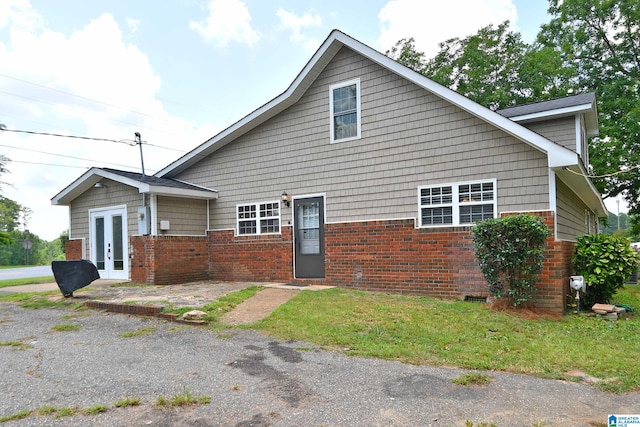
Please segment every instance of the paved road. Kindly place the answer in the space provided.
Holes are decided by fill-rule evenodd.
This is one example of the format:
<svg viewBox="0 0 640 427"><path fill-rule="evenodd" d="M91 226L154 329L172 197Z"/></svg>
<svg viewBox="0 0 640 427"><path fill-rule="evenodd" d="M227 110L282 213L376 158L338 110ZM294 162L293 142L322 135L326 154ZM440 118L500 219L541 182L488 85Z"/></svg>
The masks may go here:
<svg viewBox="0 0 640 427"><path fill-rule="evenodd" d="M0 269L0 280L16 279L49 276L53 275L50 264L46 266L24 267L16 268Z"/></svg>
<svg viewBox="0 0 640 427"><path fill-rule="evenodd" d="M111 407L106 413L59 418L52 416L32 415L22 420L7 422L2 426L277 426L464 426L466 419L475 423L494 423L498 426L577 426L604 425L608 414L640 414L640 393L609 395L587 385L495 372L489 373L493 381L487 386L457 386L450 381L466 372L456 369L406 365L396 362L350 357L298 342L279 342L249 330L230 330L217 334L204 328L180 325L156 319L147 319L93 311L75 313L54 309L28 310L0 302L0 342L22 341L29 347L22 350L0 345L0 416L13 414L23 409L33 410L45 406L86 408L99 404ZM212 396L211 404L181 409L159 409L153 404L159 396L170 397L181 394L186 390L196 396ZM112 404L126 397L139 397L143 403L137 407L116 410ZM79 330L55 333L51 328L61 323L78 324ZM149 334L125 338L120 334L148 327Z"/></svg>

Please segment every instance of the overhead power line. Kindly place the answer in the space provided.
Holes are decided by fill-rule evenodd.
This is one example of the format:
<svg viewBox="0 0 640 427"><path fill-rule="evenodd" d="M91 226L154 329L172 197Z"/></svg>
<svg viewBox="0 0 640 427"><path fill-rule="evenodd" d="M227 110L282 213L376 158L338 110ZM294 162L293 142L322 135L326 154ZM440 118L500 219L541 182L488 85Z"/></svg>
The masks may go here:
<svg viewBox="0 0 640 427"><path fill-rule="evenodd" d="M73 159L92 162L96 162L96 160L61 154L37 150L21 147L12 146L10 145L0 144L0 147L3 147L20 150L48 155ZM134 168L130 165L126 165L110 162L100 161L101 164L106 164L121 167Z"/></svg>
<svg viewBox="0 0 640 427"><path fill-rule="evenodd" d="M106 142L121 143L133 146L137 145L139 143L137 141L130 139L125 139L117 140L106 138L89 137L83 136L59 134L57 133L43 132L23 130L11 129L7 129L5 128L0 131L6 132L21 133L35 135L49 136L67 138L86 140ZM150 143L146 141L140 141L144 144L149 146L167 150L184 153L187 151Z"/></svg>
<svg viewBox="0 0 640 427"><path fill-rule="evenodd" d="M608 174L602 175L586 175L572 170L567 167L564 167L563 169L573 174L589 178L606 178L615 176L633 171L635 169L640 169L640 165L634 165L636 166L632 166L625 170L622 170Z"/></svg>
<svg viewBox="0 0 640 427"><path fill-rule="evenodd" d="M10 129L2 129L3 132L23 133L27 134L49 136L60 137L77 139L99 141L119 143L123 143L129 145L135 145L135 141L123 139L124 140L117 140L105 138L100 138L81 136L72 135L68 135L53 133L22 130Z"/></svg>

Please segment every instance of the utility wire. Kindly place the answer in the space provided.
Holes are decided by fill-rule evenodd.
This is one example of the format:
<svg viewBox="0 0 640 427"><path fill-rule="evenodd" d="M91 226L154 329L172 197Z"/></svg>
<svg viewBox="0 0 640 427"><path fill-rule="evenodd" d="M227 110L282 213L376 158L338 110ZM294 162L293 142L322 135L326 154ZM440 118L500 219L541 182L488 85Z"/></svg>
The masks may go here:
<svg viewBox="0 0 640 427"><path fill-rule="evenodd" d="M68 135L53 133L22 130L8 129L3 129L0 131L37 135L50 136L68 138L87 140L106 142L122 143L131 146L137 145L137 142L135 140L127 139L117 140L105 138L86 137L84 136ZM184 150L177 149L170 147L162 146L150 143L146 141L142 141L143 144L153 147L183 153L187 152Z"/></svg>
<svg viewBox="0 0 640 427"><path fill-rule="evenodd" d="M15 160L11 159L11 162L14 163L30 164L48 166L59 167L63 167L81 169L90 169L90 167L84 166L65 165L59 164L54 164L38 162L25 161Z"/></svg>
<svg viewBox="0 0 640 427"><path fill-rule="evenodd" d="M8 145L0 144L0 147L3 147L32 152L49 155L54 156L67 158L79 160L92 162L96 162L96 160L61 154L54 153L43 151L14 146ZM133 166L120 164L116 163L100 161L101 164L107 164L115 166L131 168L136 168Z"/></svg>
<svg viewBox="0 0 640 427"><path fill-rule="evenodd" d="M104 138L86 137L84 136L68 135L53 133L22 130L8 129L4 129L1 131L6 132L23 133L27 134L60 137L77 139L98 141L119 143L123 143L131 146L135 145L135 141L123 139L124 140L117 140Z"/></svg>
<svg viewBox="0 0 640 427"><path fill-rule="evenodd" d="M600 175L587 175L577 172L574 171L566 167L564 168L563 169L573 174L589 178L606 178L615 176L633 171L635 169L640 169L640 165L635 165L637 166L633 166L626 170L621 170L610 174Z"/></svg>

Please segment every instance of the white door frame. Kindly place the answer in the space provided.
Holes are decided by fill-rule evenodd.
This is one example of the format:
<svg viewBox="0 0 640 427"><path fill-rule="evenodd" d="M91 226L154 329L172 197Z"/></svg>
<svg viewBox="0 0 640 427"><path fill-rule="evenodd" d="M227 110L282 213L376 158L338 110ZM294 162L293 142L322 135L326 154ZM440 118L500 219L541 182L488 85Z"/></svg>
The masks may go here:
<svg viewBox="0 0 640 427"><path fill-rule="evenodd" d="M127 223L127 209L126 205L115 206L92 209L89 210L90 252L90 259L97 267L101 278L110 279L118 279L129 280L129 274L128 240ZM121 256L122 259L115 260L115 256L117 247L114 241L113 218L121 215L121 247L122 251ZM99 218L103 218L103 237L102 235L103 246L100 252L97 244L99 239L97 238L96 221ZM99 253L102 254L100 261L98 258Z"/></svg>

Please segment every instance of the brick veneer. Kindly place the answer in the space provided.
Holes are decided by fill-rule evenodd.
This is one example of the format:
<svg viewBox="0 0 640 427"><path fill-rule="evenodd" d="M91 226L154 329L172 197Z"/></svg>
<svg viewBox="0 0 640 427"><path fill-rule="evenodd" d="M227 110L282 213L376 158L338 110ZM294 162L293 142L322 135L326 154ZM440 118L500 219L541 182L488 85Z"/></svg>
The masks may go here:
<svg viewBox="0 0 640 427"><path fill-rule="evenodd" d="M131 280L135 282L161 284L170 284L191 282L209 279L209 270L207 256L207 244L208 238L204 236L131 236L130 240L131 250L130 264L131 270Z"/></svg>
<svg viewBox="0 0 640 427"><path fill-rule="evenodd" d="M65 244L65 254L66 260L78 260L83 258L83 245L84 239L69 239Z"/></svg>
<svg viewBox="0 0 640 427"><path fill-rule="evenodd" d="M233 230L210 231L208 244L211 278L219 280L244 281L271 281L286 282L293 279L293 248L291 226L283 226L280 235L236 236Z"/></svg>
<svg viewBox="0 0 640 427"><path fill-rule="evenodd" d="M355 289L397 292L459 298L466 295L475 296L486 295L486 285L474 256L472 235L469 227L433 228L415 228L413 219L356 223L329 224L325 227L326 259L326 281L331 284Z"/></svg>
<svg viewBox="0 0 640 427"><path fill-rule="evenodd" d="M325 224L326 275L324 279L297 280L301 282L332 285L355 289L428 295L462 299L466 296L487 297L488 288L475 257L471 227L429 228L416 228L413 220L390 220L353 223ZM207 236L188 237L176 236L135 236L131 238L132 255L131 274L133 281L159 284L178 283L208 279L236 281L260 281L293 282L293 244L291 226L283 226L281 235L236 236L233 230L210 231ZM545 261L538 285L537 306L559 313L563 313L568 290L568 277L571 273L571 258L575 244L548 237L545 253ZM554 234L554 220L553 211L531 212L541 216Z"/></svg>

